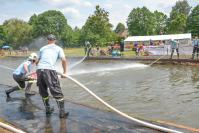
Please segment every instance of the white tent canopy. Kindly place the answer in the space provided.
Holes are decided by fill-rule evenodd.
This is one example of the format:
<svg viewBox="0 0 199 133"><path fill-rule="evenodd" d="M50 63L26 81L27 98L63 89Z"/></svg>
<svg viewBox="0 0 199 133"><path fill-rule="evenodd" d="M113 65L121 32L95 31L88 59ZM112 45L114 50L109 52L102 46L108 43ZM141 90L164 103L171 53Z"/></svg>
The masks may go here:
<svg viewBox="0 0 199 133"><path fill-rule="evenodd" d="M131 36L125 39L124 42L131 42L144 41L148 41L152 40L153 41L164 40L177 39L175 40L186 39L191 39L191 34L189 33L185 34L177 34L163 35L146 36Z"/></svg>

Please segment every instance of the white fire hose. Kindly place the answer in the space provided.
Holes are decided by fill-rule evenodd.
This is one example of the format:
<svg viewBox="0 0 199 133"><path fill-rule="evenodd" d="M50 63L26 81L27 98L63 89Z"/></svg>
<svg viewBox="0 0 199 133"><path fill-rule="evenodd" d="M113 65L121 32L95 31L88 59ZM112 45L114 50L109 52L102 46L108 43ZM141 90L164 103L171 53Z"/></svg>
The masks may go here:
<svg viewBox="0 0 199 133"><path fill-rule="evenodd" d="M99 97L85 86L75 79L70 76L62 74L63 73L58 72L56 72L60 75L69 79L82 88L90 94L96 99L106 106L107 107L109 108L120 115L124 117L140 124L147 127L161 131L165 132L174 133L182 133L182 132L175 130L159 126L146 122L140 120L132 117L120 111L107 103L102 99Z"/></svg>
<svg viewBox="0 0 199 133"><path fill-rule="evenodd" d="M27 133L23 131L15 128L9 125L5 124L1 122L0 123L0 127L4 128L12 132L17 133Z"/></svg>

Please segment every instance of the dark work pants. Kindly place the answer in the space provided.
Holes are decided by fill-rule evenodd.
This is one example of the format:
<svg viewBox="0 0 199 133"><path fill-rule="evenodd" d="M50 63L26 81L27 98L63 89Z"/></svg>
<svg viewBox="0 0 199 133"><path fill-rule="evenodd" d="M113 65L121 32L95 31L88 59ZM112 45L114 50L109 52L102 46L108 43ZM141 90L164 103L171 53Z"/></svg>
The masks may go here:
<svg viewBox="0 0 199 133"><path fill-rule="evenodd" d="M26 79L25 75L20 74L22 75L17 75L13 74L13 79L17 82L20 87L20 89L24 89L25 87L25 83Z"/></svg>
<svg viewBox="0 0 199 133"><path fill-rule="evenodd" d="M175 48L172 48L171 54L171 58L172 58ZM179 58L179 51L177 47L176 50L178 58Z"/></svg>
<svg viewBox="0 0 199 133"><path fill-rule="evenodd" d="M198 59L199 49L197 46L194 46L192 55L192 59L194 59L195 53L197 53L197 57Z"/></svg>
<svg viewBox="0 0 199 133"><path fill-rule="evenodd" d="M63 98L63 94L61 90L60 84L57 74L58 73L54 70L42 69L38 69L40 70L37 70L37 85L39 88L39 92L43 99L44 98L45 98L49 96L48 89L49 87L50 92L55 99L58 100Z"/></svg>

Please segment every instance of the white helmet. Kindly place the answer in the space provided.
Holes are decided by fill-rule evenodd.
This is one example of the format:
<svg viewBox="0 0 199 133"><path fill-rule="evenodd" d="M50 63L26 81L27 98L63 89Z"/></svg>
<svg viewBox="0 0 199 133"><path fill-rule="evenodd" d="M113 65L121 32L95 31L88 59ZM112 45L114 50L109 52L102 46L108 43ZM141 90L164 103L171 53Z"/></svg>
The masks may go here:
<svg viewBox="0 0 199 133"><path fill-rule="evenodd" d="M27 58L31 60L36 60L37 58L37 54L35 53L31 53L29 57Z"/></svg>

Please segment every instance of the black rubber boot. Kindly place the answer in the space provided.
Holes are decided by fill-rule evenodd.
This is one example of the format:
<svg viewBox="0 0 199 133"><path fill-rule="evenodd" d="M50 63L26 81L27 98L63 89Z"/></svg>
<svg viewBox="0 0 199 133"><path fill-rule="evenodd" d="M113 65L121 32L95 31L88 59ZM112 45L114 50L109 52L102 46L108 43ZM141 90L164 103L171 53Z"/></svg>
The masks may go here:
<svg viewBox="0 0 199 133"><path fill-rule="evenodd" d="M67 117L69 114L69 112L65 112L64 104L64 100L59 101L57 100L58 107L60 112L59 117L62 118L67 118Z"/></svg>
<svg viewBox="0 0 199 133"><path fill-rule="evenodd" d="M170 58L171 60L173 56L173 52L172 51Z"/></svg>
<svg viewBox="0 0 199 133"><path fill-rule="evenodd" d="M192 54L192 58L190 59L194 59L194 54Z"/></svg>
<svg viewBox="0 0 199 133"><path fill-rule="evenodd" d="M11 96L9 94L15 91L20 90L18 86L16 86L10 89L5 91L5 92L8 98L9 97Z"/></svg>
<svg viewBox="0 0 199 133"><path fill-rule="evenodd" d="M46 116L50 116L53 112L54 110L53 106L51 109L49 102L49 98L43 98L43 102L46 110Z"/></svg>
<svg viewBox="0 0 199 133"><path fill-rule="evenodd" d="M179 53L177 53L177 56L179 60Z"/></svg>

